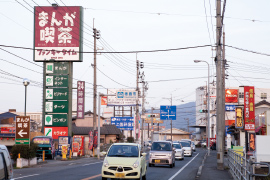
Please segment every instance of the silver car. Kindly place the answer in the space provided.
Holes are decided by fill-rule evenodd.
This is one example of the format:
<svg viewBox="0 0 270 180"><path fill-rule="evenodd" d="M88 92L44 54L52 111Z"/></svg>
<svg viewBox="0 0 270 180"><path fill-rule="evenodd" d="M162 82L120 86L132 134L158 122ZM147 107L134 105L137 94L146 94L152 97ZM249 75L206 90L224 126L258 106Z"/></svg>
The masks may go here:
<svg viewBox="0 0 270 180"><path fill-rule="evenodd" d="M6 146L4 145L0 145L0 178L1 180L3 179L8 180L13 178L13 168L11 159L8 151Z"/></svg>
<svg viewBox="0 0 270 180"><path fill-rule="evenodd" d="M184 149L183 149L181 144L178 142L174 142L173 145L175 149L175 153L176 151L175 155L175 159L179 159L183 160L184 158Z"/></svg>
<svg viewBox="0 0 270 180"><path fill-rule="evenodd" d="M154 141L151 147L149 161L149 167L153 166L154 165L169 165L171 168L175 166L175 149L171 141Z"/></svg>

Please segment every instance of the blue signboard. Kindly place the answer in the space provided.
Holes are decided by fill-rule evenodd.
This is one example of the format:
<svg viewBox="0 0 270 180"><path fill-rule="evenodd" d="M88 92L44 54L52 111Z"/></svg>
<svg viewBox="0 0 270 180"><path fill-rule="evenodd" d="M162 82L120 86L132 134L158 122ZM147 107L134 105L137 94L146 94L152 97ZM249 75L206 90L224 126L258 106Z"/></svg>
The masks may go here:
<svg viewBox="0 0 270 180"><path fill-rule="evenodd" d="M111 124L116 125L116 127L122 130L133 130L134 122L134 118L132 117L111 117Z"/></svg>
<svg viewBox="0 0 270 180"><path fill-rule="evenodd" d="M228 111L235 111L235 105L225 105L225 110Z"/></svg>
<svg viewBox="0 0 270 180"><path fill-rule="evenodd" d="M176 106L160 106L160 120L176 120Z"/></svg>

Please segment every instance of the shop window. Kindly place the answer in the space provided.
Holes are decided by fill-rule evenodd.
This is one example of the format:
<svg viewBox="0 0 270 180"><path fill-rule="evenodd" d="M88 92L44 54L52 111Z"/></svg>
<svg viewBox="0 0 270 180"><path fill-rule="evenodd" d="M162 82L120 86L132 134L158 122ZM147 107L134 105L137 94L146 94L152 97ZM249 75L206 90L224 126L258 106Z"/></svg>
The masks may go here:
<svg viewBox="0 0 270 180"><path fill-rule="evenodd" d="M244 92L239 92L239 98L244 98Z"/></svg>

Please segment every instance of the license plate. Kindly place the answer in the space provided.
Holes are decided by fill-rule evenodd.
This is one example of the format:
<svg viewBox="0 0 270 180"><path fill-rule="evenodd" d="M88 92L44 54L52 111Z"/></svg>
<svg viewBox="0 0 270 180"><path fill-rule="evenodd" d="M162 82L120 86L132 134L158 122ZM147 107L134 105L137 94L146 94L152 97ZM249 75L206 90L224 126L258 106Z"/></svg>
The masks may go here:
<svg viewBox="0 0 270 180"><path fill-rule="evenodd" d="M160 163L160 160L155 160L155 163Z"/></svg>
<svg viewBox="0 0 270 180"><path fill-rule="evenodd" d="M124 178L125 176L125 174L123 173L115 173L115 177L118 178Z"/></svg>

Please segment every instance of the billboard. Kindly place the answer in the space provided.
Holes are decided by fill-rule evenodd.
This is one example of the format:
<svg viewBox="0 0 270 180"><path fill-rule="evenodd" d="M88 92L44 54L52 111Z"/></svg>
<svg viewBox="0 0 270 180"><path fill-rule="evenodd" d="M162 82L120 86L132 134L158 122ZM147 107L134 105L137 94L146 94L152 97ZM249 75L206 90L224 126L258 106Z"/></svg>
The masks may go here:
<svg viewBox="0 0 270 180"><path fill-rule="evenodd" d="M116 125L116 127L122 130L133 130L134 124L134 118L132 117L111 117L111 123L112 125Z"/></svg>
<svg viewBox="0 0 270 180"><path fill-rule="evenodd" d="M241 107L236 107L235 110L236 115L235 118L235 128L243 129L242 128L244 127L243 108Z"/></svg>
<svg viewBox="0 0 270 180"><path fill-rule="evenodd" d="M256 143L255 142L256 138L256 134L254 133L249 133L249 151L255 151L256 149L256 145L255 147Z"/></svg>
<svg viewBox="0 0 270 180"><path fill-rule="evenodd" d="M77 84L77 119L84 119L84 115L85 103L85 81L78 81Z"/></svg>
<svg viewBox="0 0 270 180"><path fill-rule="evenodd" d="M137 97L137 93L135 95L132 93L137 92L134 89L108 89L108 94L112 94L116 96L108 96L107 99L107 106L136 106L137 102L136 103L137 99L138 98L134 98ZM123 97L124 98L120 98L121 96L116 94L122 91ZM126 93L131 93L130 98L127 98L130 96L125 96ZM140 99L138 103L140 106Z"/></svg>
<svg viewBox="0 0 270 180"><path fill-rule="evenodd" d="M15 134L15 127L1 127L0 135L1 134Z"/></svg>
<svg viewBox="0 0 270 180"><path fill-rule="evenodd" d="M254 95L254 86L244 86L244 116L245 126L245 130L255 130L255 112Z"/></svg>
<svg viewBox="0 0 270 180"><path fill-rule="evenodd" d="M15 128L16 126L15 140L15 144L30 144L30 116L16 116L16 124Z"/></svg>
<svg viewBox="0 0 270 180"><path fill-rule="evenodd" d="M226 89L225 92L225 103L237 103L238 101L238 89Z"/></svg>
<svg viewBox="0 0 270 180"><path fill-rule="evenodd" d="M49 6L45 6L41 7L37 5L34 9L34 50L34 61L48 61L52 59L56 61L82 61L82 53L80 53L82 50L82 14L83 8L79 6L68 6L70 7L62 6L55 6L57 7Z"/></svg>
<svg viewBox="0 0 270 180"><path fill-rule="evenodd" d="M44 127L44 132L45 136L50 136L54 139L58 139L59 136L68 136L68 127Z"/></svg>

